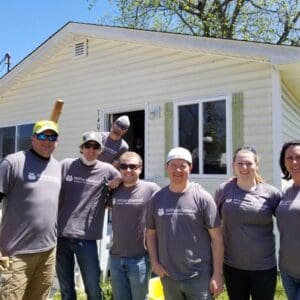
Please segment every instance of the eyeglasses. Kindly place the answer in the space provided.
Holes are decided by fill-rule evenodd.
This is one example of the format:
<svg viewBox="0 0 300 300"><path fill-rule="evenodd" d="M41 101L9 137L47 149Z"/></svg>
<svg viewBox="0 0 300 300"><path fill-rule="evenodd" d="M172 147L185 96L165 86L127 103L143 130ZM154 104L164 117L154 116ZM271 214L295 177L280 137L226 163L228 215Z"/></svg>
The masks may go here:
<svg viewBox="0 0 300 300"><path fill-rule="evenodd" d="M115 123L117 126L118 127L122 130L124 130L124 131L128 129L128 128L129 127L125 126L118 121L115 122Z"/></svg>
<svg viewBox="0 0 300 300"><path fill-rule="evenodd" d="M88 149L93 148L95 150L96 150L100 149L100 145L97 143L85 143L84 146L84 148Z"/></svg>
<svg viewBox="0 0 300 300"><path fill-rule="evenodd" d="M119 166L120 169L123 170L127 170L129 168L131 170L137 170L139 167L139 165L133 164L129 164L121 163Z"/></svg>
<svg viewBox="0 0 300 300"><path fill-rule="evenodd" d="M34 135L36 136L37 140L41 141L45 141L47 140L51 142L53 142L57 141L58 135L54 134L55 135L47 135L43 133L39 133Z"/></svg>

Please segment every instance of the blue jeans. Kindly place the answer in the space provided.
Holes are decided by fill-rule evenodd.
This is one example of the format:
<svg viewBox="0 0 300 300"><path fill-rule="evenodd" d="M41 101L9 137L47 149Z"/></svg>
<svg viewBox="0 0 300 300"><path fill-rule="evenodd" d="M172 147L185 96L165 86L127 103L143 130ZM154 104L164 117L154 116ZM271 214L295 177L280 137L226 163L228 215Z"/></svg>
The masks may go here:
<svg viewBox="0 0 300 300"><path fill-rule="evenodd" d="M145 300L148 290L148 284L150 276L150 263L148 255L147 256L129 257L124 257L120 258L111 254L110 271L113 296L114 300Z"/></svg>
<svg viewBox="0 0 300 300"><path fill-rule="evenodd" d="M280 272L281 274L282 281L285 291L285 292L288 298L288 300L300 300L300 279L295 279L297 278L292 277L286 273L282 271Z"/></svg>
<svg viewBox="0 0 300 300"><path fill-rule="evenodd" d="M56 271L59 282L61 295L63 300L72 300L76 299L76 295L74 279L75 255L77 260L80 270L88 300L102 300L102 292L100 286L100 271L97 247L96 240L85 240L73 238L58 238L56 264Z"/></svg>
<svg viewBox="0 0 300 300"><path fill-rule="evenodd" d="M161 278L162 283L164 292L165 300L211 300L212 298L209 286L210 278L209 276L201 277L203 276L198 276L190 279L182 280L175 280L167 276Z"/></svg>

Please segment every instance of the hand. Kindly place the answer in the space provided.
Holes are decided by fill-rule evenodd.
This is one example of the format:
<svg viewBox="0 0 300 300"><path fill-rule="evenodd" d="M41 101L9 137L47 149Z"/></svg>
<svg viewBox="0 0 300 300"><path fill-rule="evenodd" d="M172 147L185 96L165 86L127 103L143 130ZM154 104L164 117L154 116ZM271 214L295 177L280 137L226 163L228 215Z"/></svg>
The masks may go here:
<svg viewBox="0 0 300 300"><path fill-rule="evenodd" d="M215 299L217 297L223 292L223 279L222 275L213 275L210 281L210 289L211 293Z"/></svg>
<svg viewBox="0 0 300 300"><path fill-rule="evenodd" d="M109 189L115 189L121 184L123 180L120 178L115 178L108 182L108 185Z"/></svg>
<svg viewBox="0 0 300 300"><path fill-rule="evenodd" d="M12 262L9 258L8 256L0 256L0 272L6 271L9 267L9 266Z"/></svg>
<svg viewBox="0 0 300 300"><path fill-rule="evenodd" d="M168 272L167 271L161 264L157 263L156 264L152 264L152 268L154 273L161 278L163 278L165 276L169 276Z"/></svg>

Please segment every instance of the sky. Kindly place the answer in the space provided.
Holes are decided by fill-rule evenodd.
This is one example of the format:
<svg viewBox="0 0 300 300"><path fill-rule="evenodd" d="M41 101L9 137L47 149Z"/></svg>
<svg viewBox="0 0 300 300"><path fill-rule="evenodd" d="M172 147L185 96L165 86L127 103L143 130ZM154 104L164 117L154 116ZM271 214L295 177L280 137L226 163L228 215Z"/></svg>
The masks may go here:
<svg viewBox="0 0 300 300"><path fill-rule="evenodd" d="M9 53L11 57L11 68L18 63L69 21L89 23L99 23L99 19L106 14L111 14L115 11L109 4L108 0L98 0L93 8L89 11L87 0L0 0L0 61L4 58L5 54ZM7 69L7 65L0 64L0 76L4 75Z"/></svg>

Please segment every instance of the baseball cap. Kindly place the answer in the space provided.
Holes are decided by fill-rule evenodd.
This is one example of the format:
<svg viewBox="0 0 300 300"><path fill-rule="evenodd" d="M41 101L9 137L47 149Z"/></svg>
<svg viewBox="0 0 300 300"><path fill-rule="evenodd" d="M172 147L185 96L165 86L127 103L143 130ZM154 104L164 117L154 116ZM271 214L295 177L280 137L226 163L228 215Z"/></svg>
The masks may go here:
<svg viewBox="0 0 300 300"><path fill-rule="evenodd" d="M192 157L190 151L185 148L181 147L177 147L170 150L167 156L167 163L172 160L175 159L182 159L186 161L191 164L192 164Z"/></svg>
<svg viewBox="0 0 300 300"><path fill-rule="evenodd" d="M33 128L33 134L38 134L47 130L51 130L55 132L57 134L59 133L58 126L58 124L56 122L48 120L41 120L36 122Z"/></svg>
<svg viewBox="0 0 300 300"><path fill-rule="evenodd" d="M102 143L101 136L99 132L91 131L83 133L82 138L80 145L81 146L86 143L90 141L94 141L98 143L100 146L101 147L102 147Z"/></svg>
<svg viewBox="0 0 300 300"><path fill-rule="evenodd" d="M116 119L116 122L125 127L128 129L130 125L130 121L128 116L127 115L124 115L120 116L120 117Z"/></svg>

